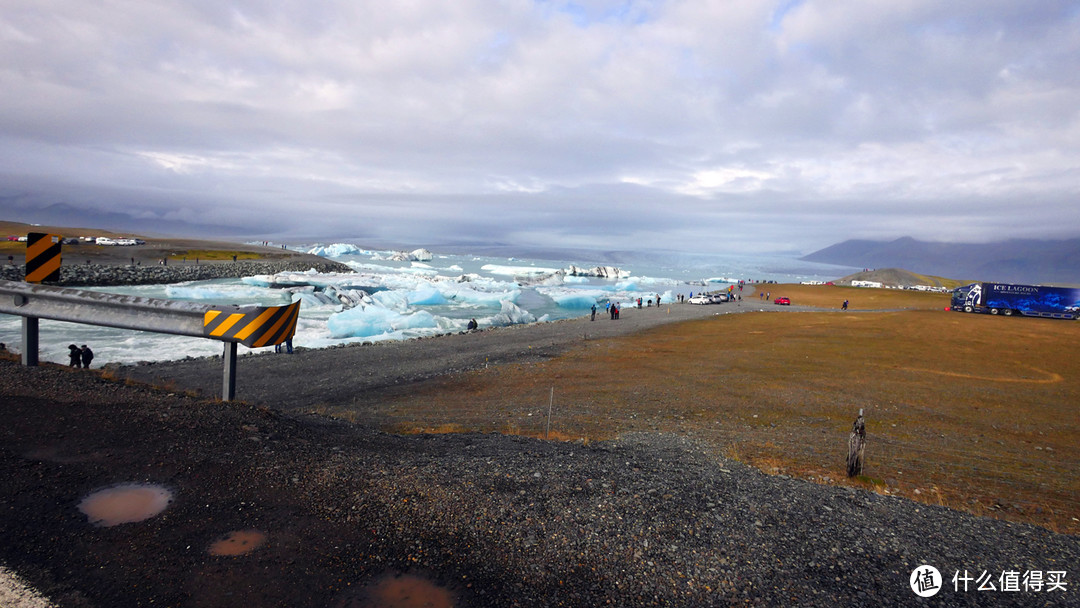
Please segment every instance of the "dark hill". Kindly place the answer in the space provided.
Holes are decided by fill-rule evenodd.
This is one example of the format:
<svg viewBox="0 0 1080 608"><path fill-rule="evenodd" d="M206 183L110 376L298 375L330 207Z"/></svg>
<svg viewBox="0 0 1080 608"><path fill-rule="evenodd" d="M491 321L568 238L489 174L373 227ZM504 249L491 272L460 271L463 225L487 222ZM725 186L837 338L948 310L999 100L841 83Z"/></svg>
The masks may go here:
<svg viewBox="0 0 1080 608"><path fill-rule="evenodd" d="M1016 239L994 243L980 244L946 243L919 241L909 236L891 241L848 240L807 255L801 260L869 268L891 267L904 268L916 273L975 280L1041 284L1046 283L1080 284L1080 266L1075 262L1080 256L1080 238L1064 240L1044 240Z"/></svg>

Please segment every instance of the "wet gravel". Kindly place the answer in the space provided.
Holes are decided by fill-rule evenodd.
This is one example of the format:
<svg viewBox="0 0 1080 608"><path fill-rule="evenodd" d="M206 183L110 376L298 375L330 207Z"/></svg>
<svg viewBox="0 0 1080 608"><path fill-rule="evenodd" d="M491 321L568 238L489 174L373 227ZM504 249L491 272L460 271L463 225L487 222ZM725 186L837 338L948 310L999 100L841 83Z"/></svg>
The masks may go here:
<svg viewBox="0 0 1080 608"><path fill-rule="evenodd" d="M1072 579L1080 562L1080 539L1038 528L982 518L898 498L766 475L678 436L642 433L610 442L556 443L509 436L475 434L402 437L316 416L293 414L258 405L200 400L51 365L28 369L6 359L0 362L0 403L6 422L0 434L0 560L63 606L373 606L373 586L386 576L415 575L451 592L456 606L911 606L1077 606L1080 602ZM95 489L129 481L166 485L177 497L165 512L144 522L93 528L76 507L81 498ZM1065 591L954 591L950 577L956 571L993 574L995 587L1002 572L1067 571ZM238 558L209 555L209 544L235 530L258 530L268 535L266 545ZM945 574L945 590L929 600L918 599L908 586L911 573L920 564L931 564Z"/></svg>

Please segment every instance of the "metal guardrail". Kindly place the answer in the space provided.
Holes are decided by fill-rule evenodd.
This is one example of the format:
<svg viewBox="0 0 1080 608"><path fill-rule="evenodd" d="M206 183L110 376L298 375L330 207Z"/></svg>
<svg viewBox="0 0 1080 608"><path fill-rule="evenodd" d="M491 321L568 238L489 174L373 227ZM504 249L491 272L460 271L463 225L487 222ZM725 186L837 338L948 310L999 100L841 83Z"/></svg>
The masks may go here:
<svg viewBox="0 0 1080 608"><path fill-rule="evenodd" d="M238 342L253 347L279 344L293 337L299 308L299 302L286 306L270 307L209 306L180 301L116 294L11 281L0 280L0 313L22 316L22 363L27 366L38 366L38 334L39 320L44 319L220 340L225 342L223 382L223 400L235 399L236 358ZM222 330L221 319L228 319L231 331Z"/></svg>

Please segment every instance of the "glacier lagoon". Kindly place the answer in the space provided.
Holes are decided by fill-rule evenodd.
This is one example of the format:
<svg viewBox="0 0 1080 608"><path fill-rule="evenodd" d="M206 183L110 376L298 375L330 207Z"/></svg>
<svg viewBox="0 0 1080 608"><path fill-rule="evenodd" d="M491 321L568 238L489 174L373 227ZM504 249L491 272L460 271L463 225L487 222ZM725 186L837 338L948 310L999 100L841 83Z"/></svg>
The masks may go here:
<svg viewBox="0 0 1080 608"><path fill-rule="evenodd" d="M434 253L418 250L411 253L365 249L346 243L302 247L307 251L348 265L355 272L347 274L288 273L165 285L121 286L93 288L105 292L215 304L280 306L298 300L302 303L293 346L318 348L347 343L397 340L463 331L472 318L481 328L564 319L586 315L594 303L601 311L609 301L631 305L639 298L646 302L659 294L664 304L694 292L720 290L740 280L777 282L828 281L853 273L856 269L774 256L675 253L622 256L618 264L594 260L552 260ZM169 360L222 354L220 341L41 320L40 360L67 364L68 344L87 344L95 351L95 364ZM0 314L0 341L15 351L21 346L21 318ZM272 350L272 346L252 350L240 345L239 354Z"/></svg>

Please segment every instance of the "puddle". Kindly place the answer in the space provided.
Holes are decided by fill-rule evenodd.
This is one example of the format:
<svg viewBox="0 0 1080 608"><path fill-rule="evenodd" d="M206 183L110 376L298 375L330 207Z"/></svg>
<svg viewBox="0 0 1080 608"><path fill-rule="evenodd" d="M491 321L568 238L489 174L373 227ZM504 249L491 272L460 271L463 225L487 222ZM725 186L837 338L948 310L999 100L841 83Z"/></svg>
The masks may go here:
<svg viewBox="0 0 1080 608"><path fill-rule="evenodd" d="M160 514L171 503L173 496L172 492L161 486L150 484L137 484L133 483L104 488L88 495L78 504L78 509L87 516L91 524L103 527L109 527L127 523L140 522Z"/></svg>
<svg viewBox="0 0 1080 608"><path fill-rule="evenodd" d="M264 544L268 538L266 534L256 530L244 530L230 532L220 539L211 544L208 550L209 555L222 556L240 556L253 552Z"/></svg>
<svg viewBox="0 0 1080 608"><path fill-rule="evenodd" d="M390 575L373 582L357 595L344 598L337 604L337 608L454 608L454 595L447 589L419 576L411 575Z"/></svg>

